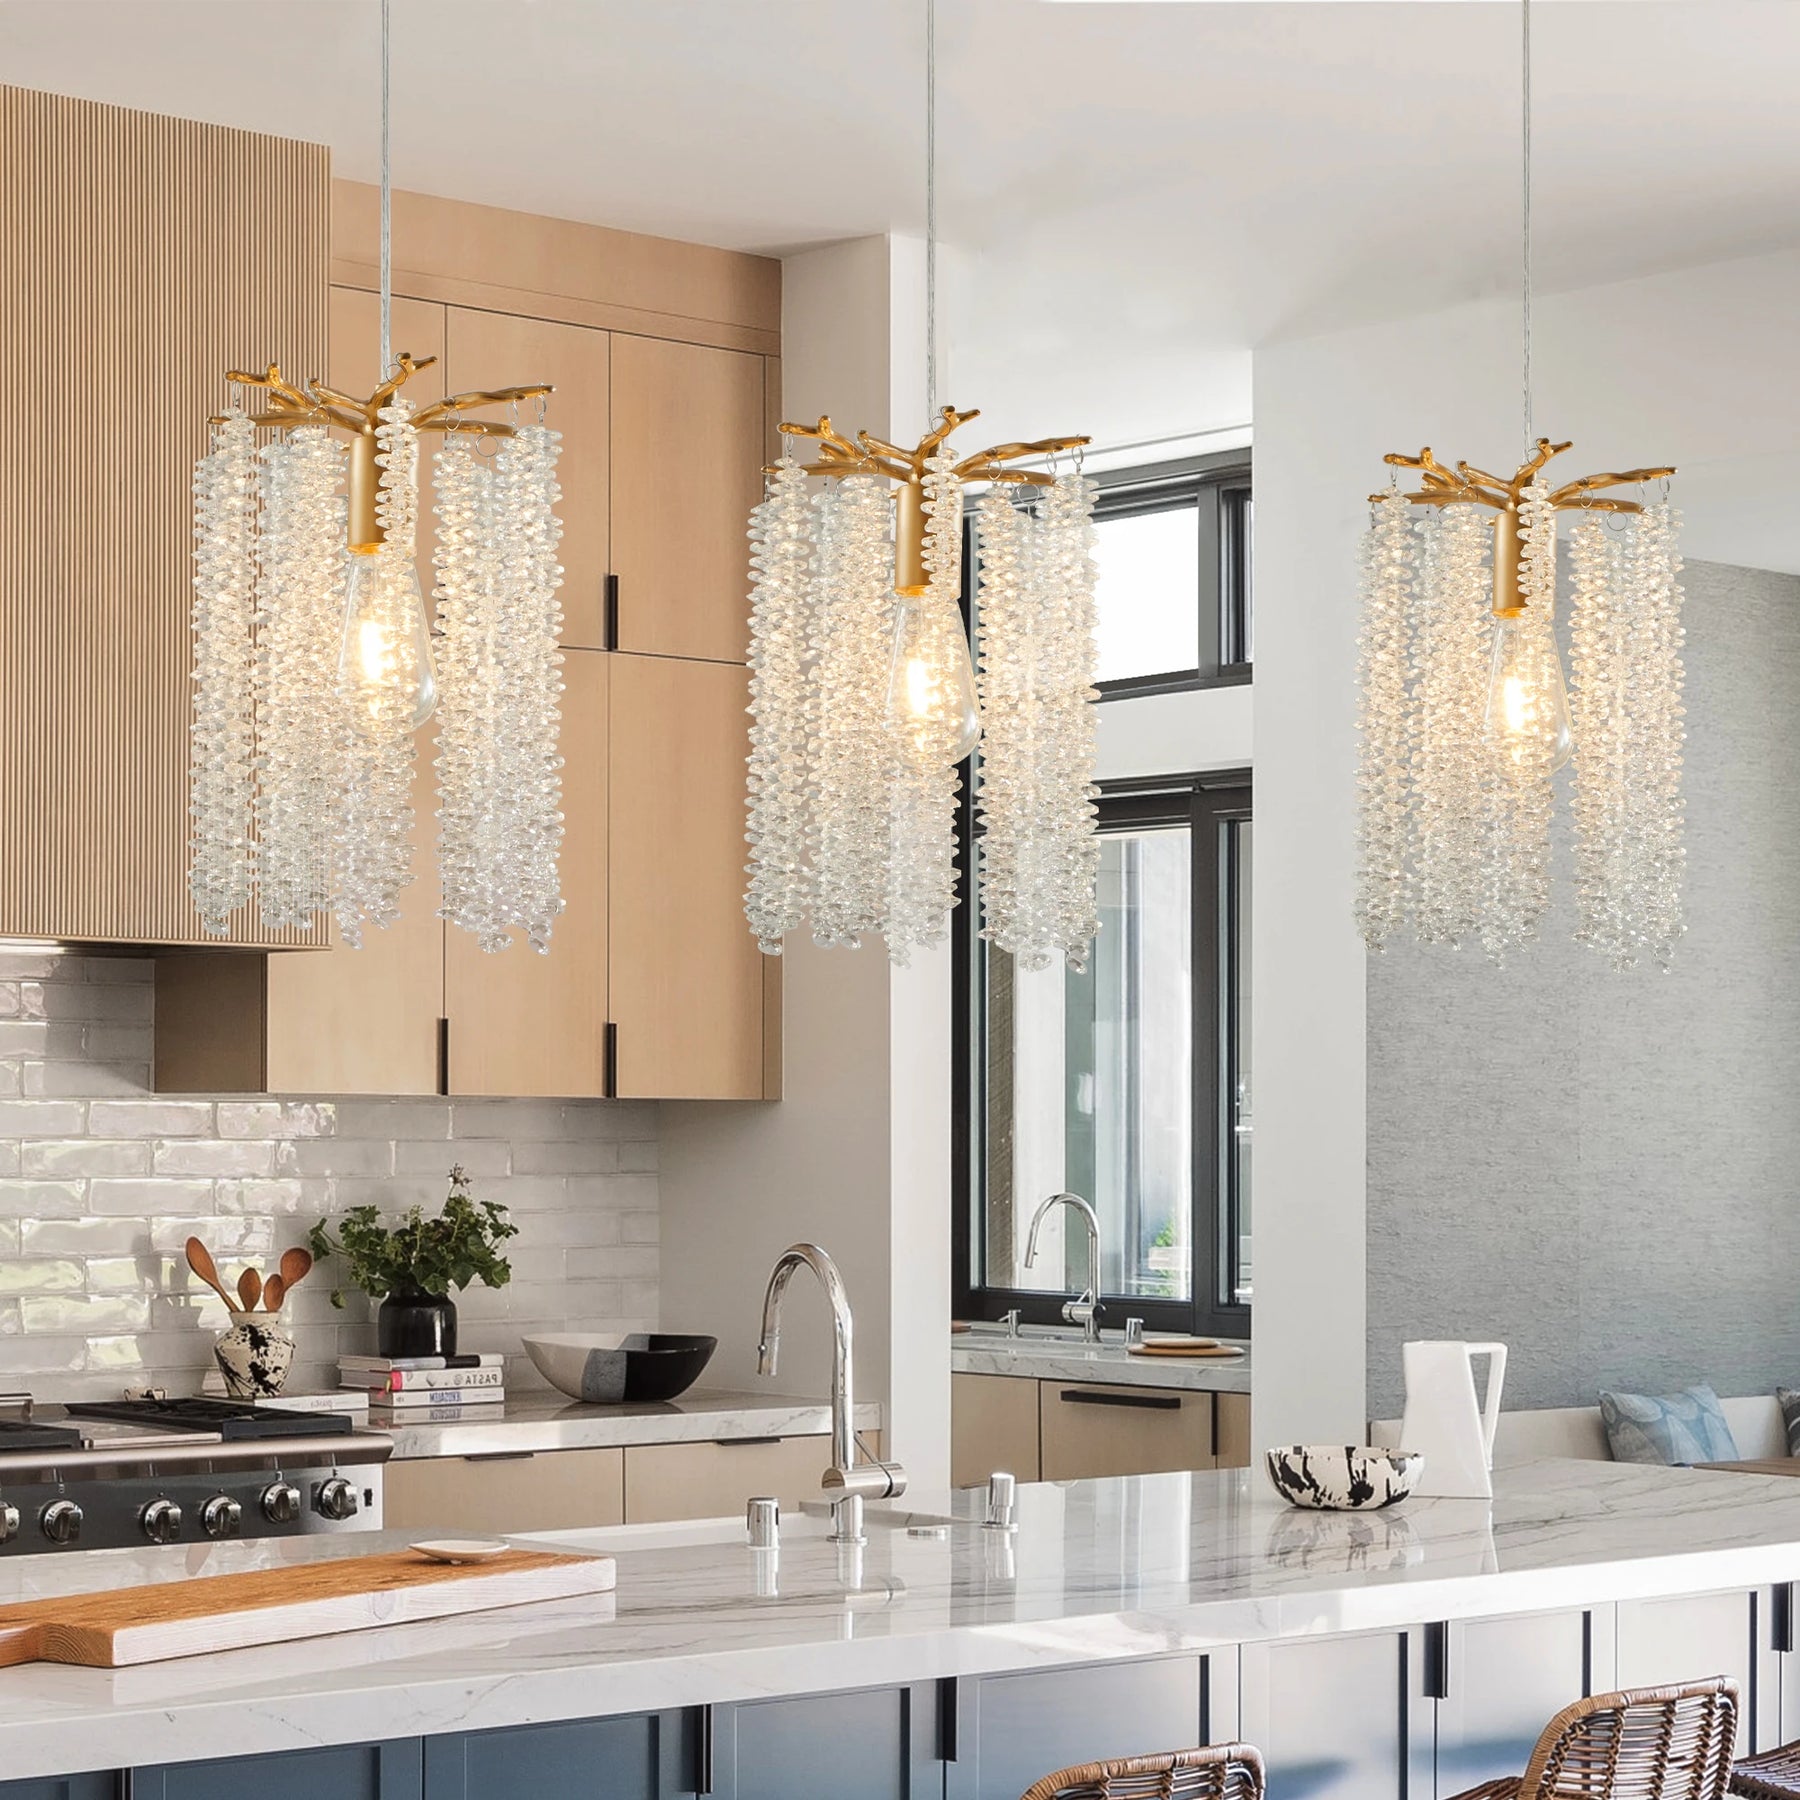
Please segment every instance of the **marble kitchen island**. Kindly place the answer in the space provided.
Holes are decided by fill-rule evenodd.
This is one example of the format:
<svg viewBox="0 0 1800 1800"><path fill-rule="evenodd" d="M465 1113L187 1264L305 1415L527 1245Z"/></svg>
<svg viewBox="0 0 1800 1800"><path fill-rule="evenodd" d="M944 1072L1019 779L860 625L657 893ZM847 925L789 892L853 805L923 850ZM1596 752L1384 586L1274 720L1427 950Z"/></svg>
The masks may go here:
<svg viewBox="0 0 1800 1800"><path fill-rule="evenodd" d="M1258 1470L1024 1487L1016 1535L983 1530L979 1494L913 1497L872 1522L860 1553L828 1544L820 1518L789 1519L778 1555L749 1550L737 1521L553 1535L619 1556L617 1594L109 1672L38 1665L0 1670L0 1800L109 1800L123 1768L134 1800L202 1800L254 1790L261 1800L500 1800L507 1795L1012 1796L1057 1763L1243 1735L1267 1750L1274 1795L1431 1796L1512 1767L1551 1710L1588 1689L1729 1672L1744 1685L1744 1745L1800 1734L1800 1674L1791 1673L1791 1583L1800 1578L1800 1483L1771 1477L1548 1461L1499 1472L1494 1503L1425 1499L1372 1516L1297 1514L1278 1503ZM401 1546L393 1534L0 1559L0 1601Z"/></svg>

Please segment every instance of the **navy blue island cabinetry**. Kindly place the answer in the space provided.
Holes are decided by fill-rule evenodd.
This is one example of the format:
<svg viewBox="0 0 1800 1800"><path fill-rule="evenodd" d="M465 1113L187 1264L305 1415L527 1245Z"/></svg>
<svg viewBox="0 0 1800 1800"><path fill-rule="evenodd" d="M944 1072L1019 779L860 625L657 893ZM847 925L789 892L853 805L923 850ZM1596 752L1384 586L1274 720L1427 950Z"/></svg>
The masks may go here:
<svg viewBox="0 0 1800 1800"><path fill-rule="evenodd" d="M1208 1659L1197 1654L751 1702L146 1767L131 1771L0 1783L4 1800L258 1800L690 1800L1012 1800L1051 1768L1086 1757L1185 1747L1208 1738Z"/></svg>

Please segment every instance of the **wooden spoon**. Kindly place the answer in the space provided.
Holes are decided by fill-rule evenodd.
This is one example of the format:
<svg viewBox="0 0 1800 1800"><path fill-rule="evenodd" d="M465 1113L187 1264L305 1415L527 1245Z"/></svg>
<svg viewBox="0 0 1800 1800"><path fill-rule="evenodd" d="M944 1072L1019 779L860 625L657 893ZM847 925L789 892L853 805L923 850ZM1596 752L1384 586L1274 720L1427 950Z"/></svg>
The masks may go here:
<svg viewBox="0 0 1800 1800"><path fill-rule="evenodd" d="M191 1270L212 1287L229 1310L236 1310L233 1304L233 1298L226 1290L221 1281L213 1258L202 1241L195 1237L190 1237L185 1244L186 1259Z"/></svg>
<svg viewBox="0 0 1800 1800"><path fill-rule="evenodd" d="M237 1286L237 1292L242 1310L247 1312L257 1310L258 1301L262 1292L262 1281L258 1272L252 1267L246 1267L240 1275Z"/></svg>
<svg viewBox="0 0 1800 1800"><path fill-rule="evenodd" d="M301 1247L294 1247L282 1252L279 1264L279 1277L284 1292L292 1290L310 1271L313 1266L313 1258L309 1251Z"/></svg>
<svg viewBox="0 0 1800 1800"><path fill-rule="evenodd" d="M263 1310L271 1315L278 1312L285 1298L286 1285L278 1272L271 1276L263 1287L261 1297Z"/></svg>

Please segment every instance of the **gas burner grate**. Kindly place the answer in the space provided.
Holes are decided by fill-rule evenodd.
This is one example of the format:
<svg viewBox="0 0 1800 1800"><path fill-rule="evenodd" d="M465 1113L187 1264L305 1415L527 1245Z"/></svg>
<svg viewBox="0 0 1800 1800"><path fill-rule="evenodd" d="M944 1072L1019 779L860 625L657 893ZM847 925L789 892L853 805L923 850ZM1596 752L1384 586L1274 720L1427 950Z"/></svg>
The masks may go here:
<svg viewBox="0 0 1800 1800"><path fill-rule="evenodd" d="M71 1417L99 1419L156 1429L217 1431L225 1442L292 1437L315 1437L351 1434L355 1425L347 1414L292 1411L259 1406L251 1402L195 1396L70 1403L63 1410Z"/></svg>
<svg viewBox="0 0 1800 1800"><path fill-rule="evenodd" d="M74 1429L20 1419L0 1417L0 1452L66 1448L79 1449L83 1444L82 1435Z"/></svg>

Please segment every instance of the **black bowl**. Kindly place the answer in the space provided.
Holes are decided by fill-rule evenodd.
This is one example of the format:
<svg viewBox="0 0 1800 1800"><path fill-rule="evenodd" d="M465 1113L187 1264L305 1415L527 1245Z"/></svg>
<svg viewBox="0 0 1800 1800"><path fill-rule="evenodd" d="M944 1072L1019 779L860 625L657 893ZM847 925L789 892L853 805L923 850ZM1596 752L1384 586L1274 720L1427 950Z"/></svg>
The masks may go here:
<svg viewBox="0 0 1800 1800"><path fill-rule="evenodd" d="M550 1383L573 1398L592 1404L668 1401L686 1391L699 1378L718 1345L715 1337L696 1334L641 1333L587 1334L566 1333L524 1339L524 1345L534 1364Z"/></svg>

